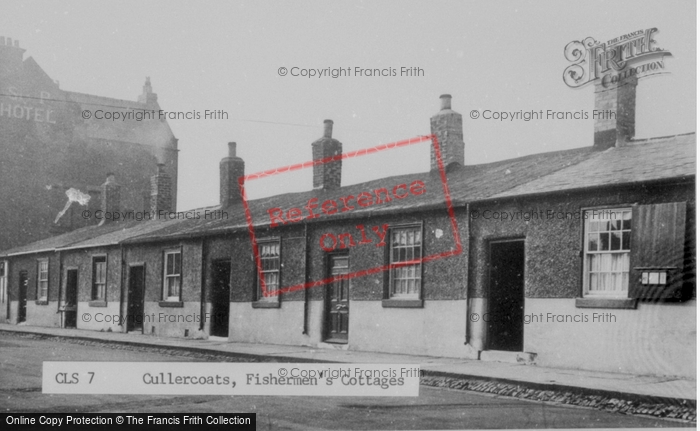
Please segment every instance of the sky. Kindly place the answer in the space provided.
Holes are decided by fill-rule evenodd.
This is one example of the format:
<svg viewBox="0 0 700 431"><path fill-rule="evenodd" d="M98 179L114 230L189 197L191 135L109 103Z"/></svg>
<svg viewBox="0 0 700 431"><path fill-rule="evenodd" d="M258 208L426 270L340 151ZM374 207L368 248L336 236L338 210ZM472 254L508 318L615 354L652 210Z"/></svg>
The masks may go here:
<svg viewBox="0 0 700 431"><path fill-rule="evenodd" d="M470 111L592 111L594 102L593 85L571 89L561 79L567 65L563 48L571 41L592 37L602 42L638 30L656 27L656 45L673 53L665 58L666 74L640 80L637 92L636 138L688 133L696 131L696 1L435 1L207 1L119 1L24 1L3 3L0 35L15 39L64 90L135 101L148 75L163 110L177 112L225 111L229 119L169 120L179 145L178 211L219 203L219 160L227 155L227 141L237 141L238 155L245 160L247 174L311 160L311 143L322 136L324 119L334 120L333 137L342 142L344 153L430 133L430 117L440 110L440 94L451 93L453 109L464 115L465 164L486 163L525 155L593 145L593 120L502 121L470 118ZM428 142L343 161L343 185L394 175L429 171ZM250 181L246 189L250 198L312 188L311 169ZM394 69L397 76L292 77L303 69ZM421 76L400 76L401 67L422 69Z"/></svg>

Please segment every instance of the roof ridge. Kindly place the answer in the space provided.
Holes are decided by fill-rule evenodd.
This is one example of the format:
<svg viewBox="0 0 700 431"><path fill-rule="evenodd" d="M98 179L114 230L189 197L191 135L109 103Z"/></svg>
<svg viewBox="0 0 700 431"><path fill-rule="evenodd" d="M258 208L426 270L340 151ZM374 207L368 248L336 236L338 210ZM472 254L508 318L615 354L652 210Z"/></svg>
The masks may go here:
<svg viewBox="0 0 700 431"><path fill-rule="evenodd" d="M92 94L73 91L63 91L68 95L73 95L92 98L95 99L100 99L108 101L120 102L138 105L147 106L147 104L140 102L132 100L115 98L113 97L94 95Z"/></svg>
<svg viewBox="0 0 700 431"><path fill-rule="evenodd" d="M678 137L694 135L697 133L695 132L689 132L685 133L672 135L660 136L638 139L633 139L629 142L634 143L643 143L655 140L668 139Z"/></svg>

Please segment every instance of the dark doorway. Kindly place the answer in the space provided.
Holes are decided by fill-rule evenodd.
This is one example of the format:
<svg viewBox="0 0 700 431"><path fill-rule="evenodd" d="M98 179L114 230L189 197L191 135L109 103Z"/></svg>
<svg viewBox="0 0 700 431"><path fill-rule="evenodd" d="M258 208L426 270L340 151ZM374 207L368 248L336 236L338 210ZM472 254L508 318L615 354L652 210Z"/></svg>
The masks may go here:
<svg viewBox="0 0 700 431"><path fill-rule="evenodd" d="M523 351L524 315L524 240L509 240L490 242L490 284L488 312L488 318L483 319L488 323L488 350L517 351Z"/></svg>
<svg viewBox="0 0 700 431"><path fill-rule="evenodd" d="M325 306L325 325L326 325L324 337L326 342L339 343L345 344L348 342L349 322L349 279L341 278L326 285ZM349 270L349 259L347 255L331 255L328 260L329 264L329 277L335 277L341 275L348 274Z"/></svg>
<svg viewBox="0 0 700 431"><path fill-rule="evenodd" d="M19 302L18 319L18 323L25 322L26 320L27 296L28 280L28 276L27 271L21 271L19 274Z"/></svg>
<svg viewBox="0 0 700 431"><path fill-rule="evenodd" d="M211 297L212 307L211 325L210 336L228 337L229 333L230 292L231 265L229 260L217 261L213 262L212 293Z"/></svg>
<svg viewBox="0 0 700 431"><path fill-rule="evenodd" d="M129 267L128 301L127 312L127 332L143 332L144 305L145 270L143 265Z"/></svg>
<svg viewBox="0 0 700 431"><path fill-rule="evenodd" d="M76 328L77 324L77 313L78 291L78 269L68 269L66 272L66 291L65 314L65 328Z"/></svg>

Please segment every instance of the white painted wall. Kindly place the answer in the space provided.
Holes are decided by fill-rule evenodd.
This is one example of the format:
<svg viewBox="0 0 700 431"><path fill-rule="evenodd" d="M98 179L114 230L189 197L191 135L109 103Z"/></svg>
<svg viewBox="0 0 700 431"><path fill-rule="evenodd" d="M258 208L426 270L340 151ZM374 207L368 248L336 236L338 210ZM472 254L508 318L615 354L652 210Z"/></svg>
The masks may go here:
<svg viewBox="0 0 700 431"><path fill-rule="evenodd" d="M533 322L525 325L525 351L537 353L536 363L545 366L640 374L676 376L696 379L696 300L683 303L659 303L653 304L640 302L636 310L596 309L575 308L575 299L544 299L526 298L525 315L543 315L543 322ZM547 312L556 315L587 316L587 322L561 323L546 320ZM593 321L594 313L610 313L616 317L614 322Z"/></svg>

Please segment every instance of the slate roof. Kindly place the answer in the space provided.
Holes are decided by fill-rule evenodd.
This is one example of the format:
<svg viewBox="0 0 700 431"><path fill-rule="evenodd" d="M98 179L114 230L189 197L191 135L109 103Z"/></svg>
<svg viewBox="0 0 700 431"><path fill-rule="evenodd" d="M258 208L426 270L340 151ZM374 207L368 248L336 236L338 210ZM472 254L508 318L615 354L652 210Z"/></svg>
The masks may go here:
<svg viewBox="0 0 700 431"><path fill-rule="evenodd" d="M492 196L494 198L537 194L621 184L626 184L675 178L690 178L696 175L696 133L633 141L630 145L610 149L596 153L577 164Z"/></svg>
<svg viewBox="0 0 700 431"><path fill-rule="evenodd" d="M77 229L64 234L51 237L28 244L10 249L0 252L0 257L43 252L54 251L58 248L62 247L92 238L96 236L116 230L121 227L116 224L110 224L101 227L95 226L90 226Z"/></svg>
<svg viewBox="0 0 700 431"><path fill-rule="evenodd" d="M592 146L582 148L537 154L486 164L465 166L450 170L446 175L452 201L454 207L471 202L597 187L677 178L684 179L694 178L696 169L696 134L690 134L634 141L627 146L600 151ZM269 227L270 221L268 210L279 207L285 212L293 207L300 208L305 218L308 214L303 207L312 198L318 198L316 213L322 216L312 221L319 222L349 218L364 218L378 215L446 208L446 200L441 178L438 173L421 173L390 177L342 187L334 191L315 190L274 196L248 201L253 224L257 228ZM223 209L229 218L204 218L204 211L220 209L216 206L192 210L201 217L196 219L120 223L116 225L86 228L8 251L4 255L28 254L37 250L82 248L132 243L163 241L247 231L248 224L242 204ZM390 191L398 184L409 185L418 179L424 183L426 192L361 208L356 201L352 201L353 210L330 215L322 214L321 205L325 200L335 200L340 205L338 198L367 191L373 195L375 189L386 188Z"/></svg>

